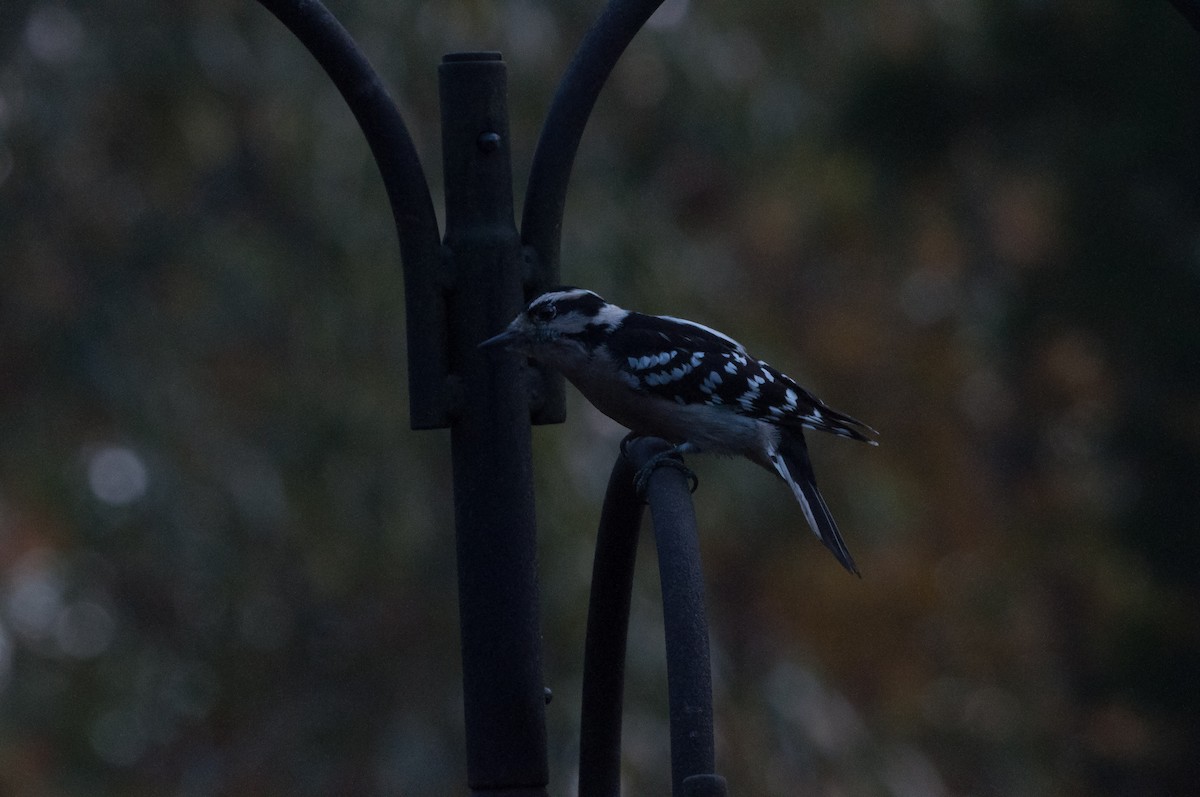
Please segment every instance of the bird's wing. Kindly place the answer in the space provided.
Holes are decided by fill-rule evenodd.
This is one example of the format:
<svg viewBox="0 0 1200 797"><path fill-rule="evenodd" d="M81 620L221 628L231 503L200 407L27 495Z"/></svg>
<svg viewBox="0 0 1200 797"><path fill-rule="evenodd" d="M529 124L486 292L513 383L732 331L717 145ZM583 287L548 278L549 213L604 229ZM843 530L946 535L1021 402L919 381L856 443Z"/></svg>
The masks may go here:
<svg viewBox="0 0 1200 797"><path fill-rule="evenodd" d="M776 424L784 427L813 429L877 445L873 439L878 433L873 428L850 416L833 409L793 380L760 359L754 364L759 374L752 379L758 386L757 392L753 390L739 402L740 412L770 417Z"/></svg>
<svg viewBox="0 0 1200 797"><path fill-rule="evenodd" d="M736 386L731 379L724 380L718 375L729 361L749 362L744 348L737 342L718 332L702 325L676 318L631 313L622 323L621 334L610 343L610 352L624 378L636 391L686 404L730 404L744 391Z"/></svg>
<svg viewBox="0 0 1200 797"><path fill-rule="evenodd" d="M849 416L832 409L789 377L763 361L752 358L740 343L708 327L678 318L631 313L623 322L620 337L610 346L618 368L630 386L641 392L684 404L707 404L785 427L816 429L849 438L873 443L874 429Z"/></svg>

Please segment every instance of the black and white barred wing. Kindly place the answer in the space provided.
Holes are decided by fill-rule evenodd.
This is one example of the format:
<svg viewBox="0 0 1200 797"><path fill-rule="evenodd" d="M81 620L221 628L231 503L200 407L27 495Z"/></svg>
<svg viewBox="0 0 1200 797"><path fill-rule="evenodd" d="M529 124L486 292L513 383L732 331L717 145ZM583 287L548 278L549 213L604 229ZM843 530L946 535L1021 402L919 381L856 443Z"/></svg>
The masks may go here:
<svg viewBox="0 0 1200 797"><path fill-rule="evenodd" d="M639 391L683 404L706 404L783 426L816 429L849 438L870 442L874 430L851 417L833 410L790 378L765 362L752 358L741 344L714 330L682 319L632 314L623 324L620 337L621 347L612 351L629 385Z"/></svg>
<svg viewBox="0 0 1200 797"><path fill-rule="evenodd" d="M740 344L724 335L701 325L680 319L631 313L622 324L619 335L614 335L610 344L611 353L629 385L640 392L674 401L680 404L721 404L733 400L738 392L732 378L727 379L721 376L726 363L736 357L740 361L749 361L744 349Z"/></svg>

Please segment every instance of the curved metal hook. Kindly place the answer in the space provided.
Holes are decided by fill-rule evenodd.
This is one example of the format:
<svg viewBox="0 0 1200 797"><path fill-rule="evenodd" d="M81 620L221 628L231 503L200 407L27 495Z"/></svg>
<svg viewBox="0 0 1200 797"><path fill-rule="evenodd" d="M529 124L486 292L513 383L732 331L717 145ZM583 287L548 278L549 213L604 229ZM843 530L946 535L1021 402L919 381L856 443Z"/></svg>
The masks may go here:
<svg viewBox="0 0 1200 797"><path fill-rule="evenodd" d="M542 128L532 161L522 214L521 238L527 259L526 300L559 283L559 267L562 225L567 189L574 160L585 127L600 91L625 48L664 0L611 0L590 28L575 53L560 83ZM533 419L535 423L557 423L565 420L565 391L562 376L539 368L538 380L541 396Z"/></svg>
<svg viewBox="0 0 1200 797"><path fill-rule="evenodd" d="M624 49L664 0L611 0L588 31L572 59L557 90L541 132L532 162L522 218L522 240L537 255L529 286L535 293L558 282L562 222L567 188L575 156L586 124L601 89Z"/></svg>
<svg viewBox="0 0 1200 797"><path fill-rule="evenodd" d="M313 55L340 92L363 131L384 182L398 236L405 281L410 411L410 422L414 429L441 428L449 424L443 396L448 364L444 300L436 281L441 256L440 235L428 185L412 140L399 111L379 77L347 31L319 0L259 0L260 4L277 17Z"/></svg>
<svg viewBox="0 0 1200 797"><path fill-rule="evenodd" d="M677 797L725 797L725 780L714 773L715 756L709 642L695 516L685 474L675 468L656 469L649 478L646 492L654 527L662 588L670 713L673 794ZM600 523L589 608L584 668L579 781L579 797L617 797L620 792L620 743L623 681L631 589L642 503L634 487L634 476L650 459L673 448L663 440L643 437L630 443L614 465Z"/></svg>

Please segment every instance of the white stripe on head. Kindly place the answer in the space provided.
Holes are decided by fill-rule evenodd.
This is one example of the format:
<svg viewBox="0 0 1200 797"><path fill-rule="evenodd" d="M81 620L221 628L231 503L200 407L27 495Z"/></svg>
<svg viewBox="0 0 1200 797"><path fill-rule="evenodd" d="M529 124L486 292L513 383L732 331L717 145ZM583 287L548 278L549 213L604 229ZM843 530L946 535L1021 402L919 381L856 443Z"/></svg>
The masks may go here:
<svg viewBox="0 0 1200 797"><path fill-rule="evenodd" d="M578 288L566 288L545 293L531 302L528 309L529 314L533 315L538 308L552 307L556 310L550 317L554 328L563 334L567 335L581 331L590 326L599 326L611 329L616 326L628 315L627 311L608 303L597 294L589 290Z"/></svg>
<svg viewBox="0 0 1200 797"><path fill-rule="evenodd" d="M599 312L594 318L594 323L602 325L611 329L620 324L629 313L624 309L612 304L607 303L601 307Z"/></svg>

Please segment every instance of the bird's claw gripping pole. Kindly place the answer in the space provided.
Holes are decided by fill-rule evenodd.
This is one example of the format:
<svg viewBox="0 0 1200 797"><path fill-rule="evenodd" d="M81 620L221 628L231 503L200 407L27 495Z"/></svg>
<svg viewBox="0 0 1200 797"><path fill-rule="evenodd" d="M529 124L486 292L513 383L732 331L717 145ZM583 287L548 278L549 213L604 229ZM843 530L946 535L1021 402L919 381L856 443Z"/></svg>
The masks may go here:
<svg viewBox="0 0 1200 797"><path fill-rule="evenodd" d="M655 469L662 466L672 467L682 472L687 478L689 482L689 493L694 494L698 488L698 476L684 463L679 447L673 446L654 455L640 465L634 476L635 493L645 502L650 477ZM640 437L635 433L631 432L623 438L620 444L621 455L627 459L631 457L629 449L630 444Z"/></svg>

